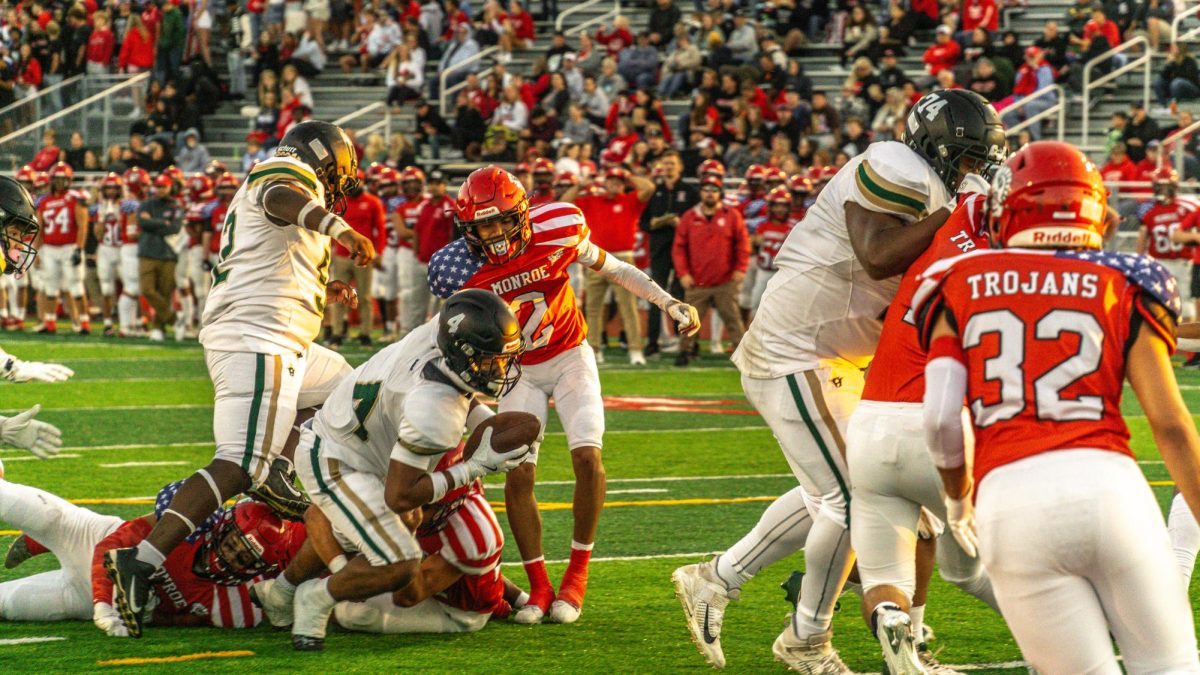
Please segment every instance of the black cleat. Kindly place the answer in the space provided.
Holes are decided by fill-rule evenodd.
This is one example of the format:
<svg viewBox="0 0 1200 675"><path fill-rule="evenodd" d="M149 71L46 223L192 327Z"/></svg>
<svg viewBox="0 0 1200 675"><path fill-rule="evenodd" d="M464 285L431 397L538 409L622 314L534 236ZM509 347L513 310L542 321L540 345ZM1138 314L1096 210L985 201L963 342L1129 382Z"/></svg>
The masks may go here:
<svg viewBox="0 0 1200 675"><path fill-rule="evenodd" d="M690 359L687 353L681 351L675 358L674 365L678 367L685 367L689 365Z"/></svg>
<svg viewBox="0 0 1200 675"><path fill-rule="evenodd" d="M325 639L321 638L297 635L292 635L292 642L294 650L299 651L318 652L324 650Z"/></svg>
<svg viewBox="0 0 1200 675"><path fill-rule="evenodd" d="M137 548L131 547L111 550L105 553L104 565L108 575L113 584L113 605L120 615L131 637L140 638L142 634L144 616L152 587L151 576L157 571L153 566L136 558Z"/></svg>
<svg viewBox="0 0 1200 675"><path fill-rule="evenodd" d="M12 569L35 556L30 551L27 545L27 536L21 535L14 540L9 549L5 558L4 565L5 569Z"/></svg>
<svg viewBox="0 0 1200 675"><path fill-rule="evenodd" d="M278 457L272 462L267 479L261 485L248 491L247 495L270 506L281 518L297 522L303 521L304 514L311 503L307 496L295 487L296 476L292 462L283 457Z"/></svg>
<svg viewBox="0 0 1200 675"><path fill-rule="evenodd" d="M364 333L357 336L357 340L361 346L366 347L372 347L373 343L372 339L369 335Z"/></svg>

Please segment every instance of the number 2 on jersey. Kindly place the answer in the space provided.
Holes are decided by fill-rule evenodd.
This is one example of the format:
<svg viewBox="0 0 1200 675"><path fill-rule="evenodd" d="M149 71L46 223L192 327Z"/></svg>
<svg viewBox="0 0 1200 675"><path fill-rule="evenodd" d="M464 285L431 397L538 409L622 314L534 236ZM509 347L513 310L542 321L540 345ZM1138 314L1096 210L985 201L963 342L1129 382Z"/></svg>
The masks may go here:
<svg viewBox="0 0 1200 675"><path fill-rule="evenodd" d="M1058 341L1065 335L1076 335L1080 341L1077 352L1041 375L1032 383L1037 417L1043 420L1066 421L1101 420L1104 401L1098 396L1063 397L1061 391L1099 369L1103 351L1104 331L1095 317L1088 313L1074 310L1056 309L1047 313L1035 324L1033 337L1039 341ZM968 320L961 338L964 349L979 347L986 335L998 335L998 353L984 362L984 381L1000 383L999 402L985 403L981 397L969 402L976 426L981 428L1016 417L1026 408L1025 377L1026 324L1010 310L994 310L974 315Z"/></svg>
<svg viewBox="0 0 1200 675"><path fill-rule="evenodd" d="M527 304L530 308L529 313L522 326L522 333L525 339L525 350L531 350L543 347L549 344L554 328L552 324L543 326L543 322L548 308L544 293L535 291L522 294L514 298L510 303L510 307L519 320Z"/></svg>

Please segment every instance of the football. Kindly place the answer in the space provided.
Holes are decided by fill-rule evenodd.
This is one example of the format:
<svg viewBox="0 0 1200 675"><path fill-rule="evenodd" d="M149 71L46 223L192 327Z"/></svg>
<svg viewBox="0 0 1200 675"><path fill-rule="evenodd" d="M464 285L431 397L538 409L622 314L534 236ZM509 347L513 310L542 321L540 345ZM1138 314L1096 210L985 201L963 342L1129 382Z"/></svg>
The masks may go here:
<svg viewBox="0 0 1200 675"><path fill-rule="evenodd" d="M498 413L478 426L469 438L463 451L464 459L471 457L479 444L483 431L488 428L493 428L492 447L498 452L507 452L524 445L532 444L537 438L541 429L541 424L536 416L527 412L513 411Z"/></svg>

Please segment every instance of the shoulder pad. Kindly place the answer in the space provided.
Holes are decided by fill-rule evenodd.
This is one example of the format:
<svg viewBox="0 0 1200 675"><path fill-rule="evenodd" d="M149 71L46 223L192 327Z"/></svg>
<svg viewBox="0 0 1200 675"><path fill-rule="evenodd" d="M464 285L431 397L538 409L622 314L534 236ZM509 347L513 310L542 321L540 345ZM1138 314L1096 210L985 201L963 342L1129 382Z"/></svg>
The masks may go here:
<svg viewBox="0 0 1200 675"><path fill-rule="evenodd" d="M854 178L857 187L864 197L881 209L907 215L915 218L927 210L930 196L930 180L937 180L927 163L908 147L898 142L885 142L870 145L855 170Z"/></svg>
<svg viewBox="0 0 1200 675"><path fill-rule="evenodd" d="M255 187L263 183L275 180L285 180L302 186L319 197L323 197L324 189L313 170L303 163L288 157L272 157L258 163L247 176L245 181L248 187Z"/></svg>
<svg viewBox="0 0 1200 675"><path fill-rule="evenodd" d="M431 291L439 297L444 299L461 289L480 268L484 262L471 253L464 239L459 239L452 242L439 250L432 255L428 267L428 280Z"/></svg>
<svg viewBox="0 0 1200 675"><path fill-rule="evenodd" d="M1182 303L1176 279L1163 265L1149 257L1135 254L1105 251L1059 251L1056 255L1062 258L1071 258L1090 262L1108 267L1123 274L1130 284L1138 287L1152 299L1163 306L1172 316L1173 320L1178 322L1182 309Z"/></svg>

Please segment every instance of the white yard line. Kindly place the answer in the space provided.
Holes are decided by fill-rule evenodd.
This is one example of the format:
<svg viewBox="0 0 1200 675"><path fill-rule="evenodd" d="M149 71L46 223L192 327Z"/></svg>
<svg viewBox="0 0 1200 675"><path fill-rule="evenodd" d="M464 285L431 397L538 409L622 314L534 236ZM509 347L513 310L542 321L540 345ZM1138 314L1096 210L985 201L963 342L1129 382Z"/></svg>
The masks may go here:
<svg viewBox="0 0 1200 675"><path fill-rule="evenodd" d="M668 493L669 489L655 488L638 488L634 489L607 490L606 495L621 494L639 494L662 493Z"/></svg>
<svg viewBox="0 0 1200 675"><path fill-rule="evenodd" d="M11 646L27 644L40 643L58 641L64 641L68 638L57 636L42 636L38 637L30 637L6 639L0 639L0 646Z"/></svg>
<svg viewBox="0 0 1200 675"><path fill-rule="evenodd" d="M673 476L629 478L608 478L606 483L645 483L678 482L726 480L747 480L785 478L792 478L792 474L781 473L775 474L724 475L706 476ZM562 480L560 481L536 481L538 486L559 486L576 485L574 480ZM486 485L502 485L504 481L487 481Z"/></svg>
<svg viewBox="0 0 1200 675"><path fill-rule="evenodd" d="M619 562L685 558L694 558L698 561L707 557L720 553L720 551L709 551L707 552L673 553L663 554L632 556L594 557L589 560L593 563L602 562ZM570 559L560 559L558 560L547 560L545 564L567 564ZM523 562L502 562L501 566L512 567L522 566Z"/></svg>
<svg viewBox="0 0 1200 675"><path fill-rule="evenodd" d="M98 466L102 468L119 468L142 467L175 466L188 465L190 462L180 461L136 461L110 464L99 464Z"/></svg>
<svg viewBox="0 0 1200 675"><path fill-rule="evenodd" d="M2 458L4 462L24 461L42 461L41 458L30 455L20 455L12 457L4 457ZM82 455L70 453L60 453L50 457L47 459L66 459L81 458Z"/></svg>
<svg viewBox="0 0 1200 675"><path fill-rule="evenodd" d="M170 410L193 409L211 409L213 404L165 404L163 405L135 405L113 406L69 406L57 407L43 406L43 412L71 412L94 411L122 411L145 410ZM0 412L19 412L25 409L17 408L0 409Z"/></svg>

